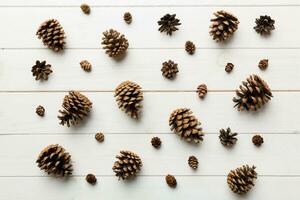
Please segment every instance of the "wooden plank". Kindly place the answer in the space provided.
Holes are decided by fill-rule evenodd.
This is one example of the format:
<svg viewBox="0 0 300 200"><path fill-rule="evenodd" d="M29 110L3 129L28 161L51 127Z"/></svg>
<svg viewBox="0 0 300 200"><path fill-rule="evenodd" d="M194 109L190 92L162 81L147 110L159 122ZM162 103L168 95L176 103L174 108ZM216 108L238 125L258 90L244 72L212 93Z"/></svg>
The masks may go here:
<svg viewBox="0 0 300 200"><path fill-rule="evenodd" d="M238 200L242 197L231 192L226 183L226 177L177 177L178 185L176 189L172 189L167 186L163 177L140 177L135 180L126 183L119 181L115 178L109 177L99 177L98 184L94 187L86 183L83 177L77 177L64 181L54 178L52 179L44 177L12 177L8 178L0 178L0 186L9 192L0 192L0 199L21 200L25 200L40 199L42 196L44 200L65 199L74 199L78 200L91 199L118 199L131 200L140 199L142 195L144 200L161 199L227 199ZM290 200L298 200L300 196L298 189L300 182L300 178L282 177L259 177L255 187L242 199L247 199L266 200L264 199L280 200L286 198L287 193ZM34 187L34 192L28 192L33 190Z"/></svg>
<svg viewBox="0 0 300 200"><path fill-rule="evenodd" d="M264 109L256 113L238 112L233 106L232 98L234 94L233 92L209 93L204 100L200 100L195 92L184 92L156 93L148 92L144 94L144 104L143 114L138 122L131 119L117 107L115 100L112 92L101 93L85 92L84 94L91 99L94 104L90 118L78 127L69 128L59 125L59 120L57 119L58 111L61 107L63 98L66 93L0 93L0 121L6 124L0 127L0 134L24 134L28 133L32 134L65 133L94 133L100 130L106 133L169 133L170 131L168 124L169 115L174 109L182 107L189 107L201 121L204 132L209 133L216 133L221 128L229 126L234 130L241 133L251 133L255 132L268 133L300 133L299 124L299 118L297 116L300 111L300 107L292 102L300 102L300 93L284 93L278 92L274 93L274 97ZM46 112L46 116L41 118L35 114L35 109L39 104L44 105Z"/></svg>
<svg viewBox="0 0 300 200"><path fill-rule="evenodd" d="M45 90L49 91L66 90L73 88L81 90L114 90L121 80L133 80L140 84L144 90L195 90L200 83L206 83L210 90L233 90L238 88L242 81L252 73L258 74L267 81L273 90L300 90L300 84L299 79L300 67L299 49L273 49L269 50L239 49L224 50L220 49L199 49L195 55L191 56L186 53L183 49L176 49L168 50L164 53L158 49L130 49L126 58L121 62L117 62L111 59L99 50L67 50L63 56L52 53L45 49L37 49L33 50L2 50L1 62L1 74L0 85L6 85L0 91L34 91ZM48 81L42 83L35 81L30 70L37 60L45 60L52 65L53 72L50 76ZM161 74L162 62L166 61L172 59L178 63L179 71L177 78L173 81L165 79ZM89 60L93 66L92 73L85 73L80 67L79 62L84 59ZM265 58L269 58L269 68L263 72L257 67L259 60ZM235 63L235 67L231 74L227 74L223 69L227 62Z"/></svg>
<svg viewBox="0 0 300 200"><path fill-rule="evenodd" d="M114 28L125 34L128 39L130 44L130 48L183 48L185 40L192 40L196 43L198 47L209 48L300 48L300 40L295 39L300 34L300 30L294 25L293 20L300 18L299 7L227 7L226 10L232 12L239 18L240 22L239 29L232 40L226 44L219 44L213 41L208 32L208 28L210 24L210 19L216 10L225 9L222 7L184 7L180 8L176 7L172 8L166 7L119 7L112 9L109 7L97 7L93 9L93 13L89 16L84 15L78 7L34 7L30 8L18 7L2 7L0 10L0 18L7 18L3 22L2 26L7 28L3 29L1 34L4 39L0 41L0 48L44 48L41 41L35 36L36 30L43 21L49 18L57 18L61 23L65 30L67 37L67 48L100 48L101 33L107 29ZM158 32L157 20L166 13L176 13L182 22L180 30L171 37ZM267 14L272 16L276 21L276 28L271 37L267 38L262 37L253 30L255 18L262 14ZM130 26L123 22L122 16L125 11L130 11L134 17L134 21ZM19 16L17 17L6 17L8 16Z"/></svg>

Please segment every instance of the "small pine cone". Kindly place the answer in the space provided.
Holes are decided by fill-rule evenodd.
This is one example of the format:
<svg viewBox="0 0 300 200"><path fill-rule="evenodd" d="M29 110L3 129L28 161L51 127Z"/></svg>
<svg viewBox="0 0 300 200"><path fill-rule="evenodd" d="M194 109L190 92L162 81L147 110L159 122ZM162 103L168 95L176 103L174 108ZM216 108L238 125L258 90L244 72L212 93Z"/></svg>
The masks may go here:
<svg viewBox="0 0 300 200"><path fill-rule="evenodd" d="M132 17L131 13L127 12L125 12L123 18L124 20L127 24L131 24L132 22Z"/></svg>
<svg viewBox="0 0 300 200"><path fill-rule="evenodd" d="M111 29L104 32L103 33L102 41L103 49L106 51L104 52L110 56L108 57L116 57L120 55L125 53L128 48L129 44L127 39L126 39L124 35L115 30Z"/></svg>
<svg viewBox="0 0 300 200"><path fill-rule="evenodd" d="M267 69L268 65L268 59L263 59L259 62L258 67L262 70L263 70Z"/></svg>
<svg viewBox="0 0 300 200"><path fill-rule="evenodd" d="M161 139L158 137L153 137L151 140L151 142L152 146L156 148L160 148L161 144Z"/></svg>
<svg viewBox="0 0 300 200"><path fill-rule="evenodd" d="M206 96L207 92L207 88L206 84L201 84L197 87L197 91L199 98L204 98Z"/></svg>
<svg viewBox="0 0 300 200"><path fill-rule="evenodd" d="M228 74L229 73L233 70L234 66L235 65L231 63L227 63L226 67L225 65L225 70Z"/></svg>
<svg viewBox="0 0 300 200"><path fill-rule="evenodd" d="M177 73L179 72L178 68L178 64L171 60L168 61L163 63L162 66L161 71L163 76L166 78L171 80L175 78Z"/></svg>
<svg viewBox="0 0 300 200"><path fill-rule="evenodd" d="M171 14L173 15L167 14L162 17L161 17L159 21L157 22L159 26L160 26L158 30L161 32L166 32L166 34L171 36L173 32L177 31L178 30L177 26L181 25L180 20L176 18L176 14Z"/></svg>
<svg viewBox="0 0 300 200"><path fill-rule="evenodd" d="M81 68L85 71L88 72L90 72L92 69L92 65L86 60L82 60L80 63Z"/></svg>
<svg viewBox="0 0 300 200"><path fill-rule="evenodd" d="M90 15L90 6L89 5L84 3L83 5L82 3L80 7L83 13L88 15L89 13Z"/></svg>
<svg viewBox="0 0 300 200"><path fill-rule="evenodd" d="M36 114L42 117L44 116L45 112L45 108L43 106L39 105L36 109Z"/></svg>
<svg viewBox="0 0 300 200"><path fill-rule="evenodd" d="M191 55L195 53L196 47L194 43L190 41L187 41L185 44L185 48L186 52L190 54Z"/></svg>
<svg viewBox="0 0 300 200"><path fill-rule="evenodd" d="M210 34L216 42L220 42L225 41L232 37L234 33L238 28L239 21L238 20L234 15L228 12L222 10L214 13L215 16L216 17L210 20L212 23L210 27Z"/></svg>
<svg viewBox="0 0 300 200"><path fill-rule="evenodd" d="M252 138L252 140L253 144L257 146L261 146L262 144L263 142L264 144L264 140L262 136L258 135L254 135Z"/></svg>
<svg viewBox="0 0 300 200"><path fill-rule="evenodd" d="M257 177L257 174L255 170L256 167L254 166L251 167L247 165L243 165L243 166L236 169L230 171L227 177L227 181L228 185L230 188L234 193L243 194L247 193L254 185L254 181Z"/></svg>
<svg viewBox="0 0 300 200"><path fill-rule="evenodd" d="M181 108L173 111L170 116L169 121L169 127L170 125L172 131L177 134L188 142L198 143L203 140L204 133L203 135L202 130L200 126L201 124L195 116L193 115L191 110L186 108Z"/></svg>
<svg viewBox="0 0 300 200"><path fill-rule="evenodd" d="M91 174L87 174L86 177L86 181L90 184L95 185L97 181L97 177L96 179L95 175Z"/></svg>
<svg viewBox="0 0 300 200"><path fill-rule="evenodd" d="M71 175L73 170L72 168L71 159L71 155L67 152L65 150L62 146L60 146L57 144L53 145L50 145L41 151L36 162L37 163L39 168L49 174L59 177L63 177L67 175Z"/></svg>
<svg viewBox="0 0 300 200"><path fill-rule="evenodd" d="M236 95L238 96L233 98L233 102L235 102L235 107L237 107L239 111L245 111L243 110L252 111L256 111L258 110L264 105L273 97L270 89L266 82L258 76L256 75L250 75L250 77L245 81L243 81L239 88L241 90L236 90Z"/></svg>
<svg viewBox="0 0 300 200"><path fill-rule="evenodd" d="M166 182L169 186L169 187L174 188L177 186L177 182L176 178L172 175L168 174L165 178Z"/></svg>
<svg viewBox="0 0 300 200"><path fill-rule="evenodd" d="M194 156L190 156L188 160L188 165L193 169L197 169L198 167L198 159Z"/></svg>
<svg viewBox="0 0 300 200"><path fill-rule="evenodd" d="M35 80L48 80L48 76L54 71L51 70L51 66L50 64L46 64L46 61L39 62L41 61L37 60L35 65L33 66L31 70L32 74L35 78Z"/></svg>
<svg viewBox="0 0 300 200"><path fill-rule="evenodd" d="M64 49L65 41L65 33L62 27L58 21L59 20L54 19L50 19L41 24L36 33L39 39L42 39L43 43L51 49L56 52L60 51Z"/></svg>
<svg viewBox="0 0 300 200"><path fill-rule="evenodd" d="M71 125L76 125L80 123L80 121L84 119L84 117L88 116L89 112L92 107L92 103L88 98L77 91L70 91L69 94L65 96L63 102L62 106L63 110L59 110L60 116L58 116L61 125L63 125L67 124L68 128Z"/></svg>
<svg viewBox="0 0 300 200"><path fill-rule="evenodd" d="M99 142L103 142L105 138L104 134L99 132L100 133L96 133L95 135L95 139Z"/></svg>
<svg viewBox="0 0 300 200"><path fill-rule="evenodd" d="M142 161L138 155L130 151L120 151L120 155L118 155L116 156L117 160L114 164L112 169L115 173L115 175L120 179L118 180L122 179L125 180L133 177L141 170L142 166Z"/></svg>
<svg viewBox="0 0 300 200"><path fill-rule="evenodd" d="M270 16L264 15L266 16L260 16L260 18L256 18L255 23L256 23L256 27L255 25L254 30L258 33L262 35L269 35L275 28L274 23L275 25L275 20L273 20Z"/></svg>
<svg viewBox="0 0 300 200"><path fill-rule="evenodd" d="M129 81L123 81L115 90L115 95L116 101L120 109L129 115L131 118L135 118L135 119L139 118L139 116L141 112L142 105L141 103L143 99L143 94L139 85L133 82Z"/></svg>
<svg viewBox="0 0 300 200"><path fill-rule="evenodd" d="M219 137L220 141L224 146L231 147L237 142L237 138L235 137L239 134L235 133L232 133L230 128L229 127L225 130L226 129L222 129L221 128Z"/></svg>

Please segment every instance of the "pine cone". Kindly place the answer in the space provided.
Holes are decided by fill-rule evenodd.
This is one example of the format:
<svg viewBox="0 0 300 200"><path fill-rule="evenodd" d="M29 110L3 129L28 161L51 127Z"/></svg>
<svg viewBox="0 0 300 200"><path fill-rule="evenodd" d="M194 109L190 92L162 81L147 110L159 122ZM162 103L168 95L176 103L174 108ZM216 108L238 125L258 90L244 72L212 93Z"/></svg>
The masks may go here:
<svg viewBox="0 0 300 200"><path fill-rule="evenodd" d="M250 167L247 165L243 165L243 166L236 169L230 171L227 177L227 182L230 188L234 193L243 194L247 193L254 185L254 181L257 177L257 174L255 170L256 167L254 166Z"/></svg>
<svg viewBox="0 0 300 200"><path fill-rule="evenodd" d="M256 18L255 23L256 23L256 27L255 25L254 30L258 33L262 35L269 35L275 28L274 23L275 25L275 20L273 20L270 16L264 15L266 16L260 16L260 18Z"/></svg>
<svg viewBox="0 0 300 200"><path fill-rule="evenodd" d="M48 80L48 76L54 71L51 70L51 66L50 64L46 64L46 61L39 62L41 61L37 60L35 65L33 66L31 70L32 74L35 78L35 80Z"/></svg>
<svg viewBox="0 0 300 200"><path fill-rule="evenodd" d="M80 63L81 68L85 71L88 72L90 72L92 69L92 65L86 60L82 60Z"/></svg>
<svg viewBox="0 0 300 200"><path fill-rule="evenodd" d="M90 6L87 4L82 4L80 7L83 13L88 15L89 13L90 15Z"/></svg>
<svg viewBox="0 0 300 200"><path fill-rule="evenodd" d="M234 136L237 136L237 133L232 133L230 128L228 127L226 130L222 129L221 128L219 138L221 143L225 146L230 147L234 145L237 142L237 138Z"/></svg>
<svg viewBox="0 0 300 200"><path fill-rule="evenodd" d="M37 160L36 163L38 163L38 167L42 170L43 170L49 174L56 176L60 176L62 177L67 175L71 175L73 170L72 167L71 160L71 156L67 151L66 153L65 149L57 144L53 145L49 145L44 149L42 151L39 155Z"/></svg>
<svg viewBox="0 0 300 200"><path fill-rule="evenodd" d="M195 53L196 47L194 43L190 41L187 41L185 44L185 48L186 52L187 52L191 55Z"/></svg>
<svg viewBox="0 0 300 200"><path fill-rule="evenodd" d="M170 116L169 121L169 125L174 133L176 133L182 138L189 142L200 143L198 142L203 141L203 137L204 135L202 132L202 128L200 127L200 123L196 117L192 115L192 111L190 111L190 109L185 108L181 108L173 111Z"/></svg>
<svg viewBox="0 0 300 200"><path fill-rule="evenodd" d="M103 33L102 41L103 49L105 49L106 54L107 54L111 57L116 57L120 55L125 53L129 45L128 41L123 34L122 34L115 30L111 29L104 32Z"/></svg>
<svg viewBox="0 0 300 200"><path fill-rule="evenodd" d="M139 118L139 116L141 112L142 105L141 103L143 99L143 94L139 85L133 82L129 81L123 81L115 90L115 97L118 105L120 109L126 113L132 118Z"/></svg>
<svg viewBox="0 0 300 200"><path fill-rule="evenodd" d="M250 75L250 77L246 79L248 80L242 82L242 85L239 86L240 90L236 90L236 95L238 96L233 98L233 102L236 102L235 107L237 107L239 111L247 110L248 111L256 111L258 110L264 105L273 97L270 89L266 82L256 75Z"/></svg>
<svg viewBox="0 0 300 200"><path fill-rule="evenodd" d="M161 144L161 139L158 137L153 137L151 140L151 142L152 146L156 148L160 148Z"/></svg>
<svg viewBox="0 0 300 200"><path fill-rule="evenodd" d="M70 91L69 94L64 97L64 100L62 105L63 109L59 110L60 116L58 116L61 125L63 125L67 124L68 128L71 125L75 125L79 124L80 121L89 114L90 108L92 108L92 103L87 97L76 91Z"/></svg>
<svg viewBox="0 0 300 200"><path fill-rule="evenodd" d="M198 167L198 159L194 156L190 156L188 160L188 162L189 166L193 169L197 169Z"/></svg>
<svg viewBox="0 0 300 200"><path fill-rule="evenodd" d="M103 142L105 138L104 134L99 132L100 133L96 133L95 135L95 139L99 142Z"/></svg>
<svg viewBox="0 0 300 200"><path fill-rule="evenodd" d="M170 79L170 80L175 78L177 73L179 72L178 68L178 64L171 60L170 60L166 62L165 61L162 65L162 69L161 67L162 74L165 78Z"/></svg>
<svg viewBox="0 0 300 200"><path fill-rule="evenodd" d="M94 176L96 175L91 174L87 174L86 177L86 181L91 184L93 185L96 184L97 180L98 179Z"/></svg>
<svg viewBox="0 0 300 200"><path fill-rule="evenodd" d="M127 12L123 14L125 15L123 17L124 21L128 24L131 24L132 20L132 16L131 13Z"/></svg>
<svg viewBox="0 0 300 200"><path fill-rule="evenodd" d="M205 84L201 84L197 87L197 91L199 98L204 98L206 96L207 92L207 86Z"/></svg>
<svg viewBox="0 0 300 200"><path fill-rule="evenodd" d="M227 65L225 66L225 70L228 74L229 73L233 70L234 66L232 63L227 63Z"/></svg>
<svg viewBox="0 0 300 200"><path fill-rule="evenodd" d="M165 178L166 182L170 187L175 188L177 186L177 182L176 178L172 175L168 174Z"/></svg>
<svg viewBox="0 0 300 200"><path fill-rule="evenodd" d="M222 10L214 13L215 16L216 17L210 20L212 23L210 27L210 34L213 38L215 40L218 42L225 41L229 39L234 33L238 28L239 21L238 20L234 15L228 12Z"/></svg>
<svg viewBox="0 0 300 200"><path fill-rule="evenodd" d="M158 20L158 25L160 26L158 30L161 32L166 32L166 34L171 36L173 32L177 31L178 30L177 26L181 25L180 20L176 18L176 14L171 14L173 15L167 14L160 18L159 22Z"/></svg>
<svg viewBox="0 0 300 200"><path fill-rule="evenodd" d="M116 156L117 160L114 164L112 168L119 180L121 179L125 180L133 177L141 170L142 166L142 161L138 155L130 151L120 151L120 155L119 155Z"/></svg>
<svg viewBox="0 0 300 200"><path fill-rule="evenodd" d="M263 70L267 69L268 65L268 59L263 59L259 62L258 67L262 70Z"/></svg>
<svg viewBox="0 0 300 200"><path fill-rule="evenodd" d="M43 106L39 105L36 109L36 114L42 117L44 116L45 112L45 108Z"/></svg>
<svg viewBox="0 0 300 200"><path fill-rule="evenodd" d="M259 135L254 135L252 138L252 140L253 144L257 146L261 146L262 144L263 142L264 144L264 140L263 137L262 137Z"/></svg>
<svg viewBox="0 0 300 200"><path fill-rule="evenodd" d="M59 22L55 19L50 19L41 24L36 33L39 39L42 39L43 43L51 49L56 52L60 51L64 49L65 41L65 33L62 27Z"/></svg>

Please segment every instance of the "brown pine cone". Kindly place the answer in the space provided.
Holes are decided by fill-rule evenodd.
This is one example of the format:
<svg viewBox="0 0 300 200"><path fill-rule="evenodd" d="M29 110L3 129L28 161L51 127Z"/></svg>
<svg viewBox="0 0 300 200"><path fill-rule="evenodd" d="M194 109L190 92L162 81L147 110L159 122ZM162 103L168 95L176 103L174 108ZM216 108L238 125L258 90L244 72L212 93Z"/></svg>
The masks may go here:
<svg viewBox="0 0 300 200"><path fill-rule="evenodd" d="M266 16L260 16L260 18L256 18L255 23L256 23L256 27L255 25L254 30L258 33L262 35L269 35L275 28L274 23L275 25L275 20L273 20L270 16L264 15Z"/></svg>
<svg viewBox="0 0 300 200"><path fill-rule="evenodd" d="M80 7L83 13L88 15L89 13L90 15L90 6L89 5L84 3L83 5L82 3Z"/></svg>
<svg viewBox="0 0 300 200"><path fill-rule="evenodd" d="M190 41L187 41L185 44L185 48L186 52L190 54L191 55L195 53L196 47L194 43Z"/></svg>
<svg viewBox="0 0 300 200"><path fill-rule="evenodd" d="M45 108L43 106L39 105L36 109L36 114L42 117L44 116L45 112Z"/></svg>
<svg viewBox="0 0 300 200"><path fill-rule="evenodd" d="M131 24L132 22L132 17L131 13L127 12L125 12L123 18L124 20L127 24Z"/></svg>
<svg viewBox="0 0 300 200"><path fill-rule="evenodd" d="M237 133L232 133L230 128L228 127L226 130L222 129L221 128L219 137L220 141L224 146L231 147L237 142L237 137L236 139Z"/></svg>
<svg viewBox="0 0 300 200"><path fill-rule="evenodd" d="M177 182L176 178L172 175L168 174L165 178L166 182L171 188L175 188L177 186Z"/></svg>
<svg viewBox="0 0 300 200"><path fill-rule="evenodd" d="M225 70L228 74L229 73L233 70L234 66L232 63L227 63L227 65L225 66Z"/></svg>
<svg viewBox="0 0 300 200"><path fill-rule="evenodd" d="M103 49L106 51L104 52L110 56L108 57L117 57L125 53L129 46L128 40L126 39L124 35L115 30L111 29L104 32L103 33L102 41Z"/></svg>
<svg viewBox="0 0 300 200"><path fill-rule="evenodd" d="M252 138L252 141L255 146L261 146L262 144L263 142L264 144L264 140L262 136L258 135L254 135Z"/></svg>
<svg viewBox="0 0 300 200"><path fill-rule="evenodd" d="M197 169L198 167L198 159L194 156L190 156L188 160L188 162L189 166L193 169Z"/></svg>
<svg viewBox="0 0 300 200"><path fill-rule="evenodd" d="M259 62L258 67L262 70L263 70L267 69L268 65L268 59L263 59Z"/></svg>
<svg viewBox="0 0 300 200"><path fill-rule="evenodd" d="M160 26L158 30L161 32L166 32L166 34L171 36L173 32L177 31L178 30L177 26L181 25L180 20L176 18L176 14L171 14L173 15L167 14L162 17L161 17L159 21L157 22L159 26Z"/></svg>
<svg viewBox="0 0 300 200"><path fill-rule="evenodd" d="M86 60L82 60L80 63L81 68L85 71L88 72L90 72L92 69L92 65Z"/></svg>
<svg viewBox="0 0 300 200"><path fill-rule="evenodd" d="M153 137L151 140L151 142L152 146L156 148L160 148L161 144L161 139L158 137Z"/></svg>
<svg viewBox="0 0 300 200"><path fill-rule="evenodd" d="M86 177L86 181L90 184L95 185L97 181L97 177L96 179L95 175L91 174L87 174Z"/></svg>
<svg viewBox="0 0 300 200"><path fill-rule="evenodd" d="M161 71L163 76L166 78L171 80L175 78L177 73L179 72L178 68L178 64L171 60L168 61L163 63L162 66Z"/></svg>
<svg viewBox="0 0 300 200"><path fill-rule="evenodd" d="M206 96L207 92L207 88L206 84L201 84L197 87L197 91L199 98L204 98Z"/></svg>
<svg viewBox="0 0 300 200"><path fill-rule="evenodd" d="M41 61L37 60L35 65L33 66L31 70L32 74L35 78L35 80L48 80L48 76L54 71L51 70L51 66L50 64L46 64L46 61L39 62Z"/></svg>
<svg viewBox="0 0 300 200"><path fill-rule="evenodd" d="M104 134L100 132L95 134L95 139L99 142L103 142L105 138Z"/></svg>

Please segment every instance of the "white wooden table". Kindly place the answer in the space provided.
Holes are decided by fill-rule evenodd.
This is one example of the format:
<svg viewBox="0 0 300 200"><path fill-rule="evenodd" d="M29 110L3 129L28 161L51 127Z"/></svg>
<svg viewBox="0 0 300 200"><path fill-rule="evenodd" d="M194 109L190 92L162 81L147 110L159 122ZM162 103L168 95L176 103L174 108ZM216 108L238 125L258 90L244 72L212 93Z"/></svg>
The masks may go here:
<svg viewBox="0 0 300 200"><path fill-rule="evenodd" d="M208 1L192 0L93 0L86 2L92 6L90 16L84 15L79 7L82 2L77 0L0 0L1 29L0 34L0 169L0 200L51 200L122 199L126 200L145 199L187 199L232 200L241 198L231 192L226 183L226 176L229 171L243 164L255 164L259 175L254 188L244 199L267 200L300 200L300 116L300 30L299 26L300 8L300 0L212 0ZM264 109L257 113L241 113L234 109L232 99L234 91L244 79L253 73L258 74L269 83L274 95L273 99ZM51 143L63 145L71 154L74 162L74 175L66 181L48 176L37 168L35 162L38 152ZM93 101L93 111L88 121L81 126L74 128L60 127L57 116L63 97L70 90L79 90ZM190 107L201 121L205 136L203 144L197 146L186 143L170 132L168 124L168 118L171 111L180 107ZM140 84L144 92L144 103L143 116L139 122L130 119L117 108L113 95L114 88L123 80L131 80ZM234 37L227 45L221 45L214 42L208 34L208 28L213 12L222 9L233 12L240 20L239 28ZM38 26L45 20L51 18L57 18L61 23L67 35L67 47L63 54L56 54L45 48L35 35ZM118 181L111 169L116 154L123 149L132 150L141 156L144 166L139 176L133 181L128 182ZM100 47L102 32L110 28L114 28L125 34L129 41L130 45L126 58L120 62L110 59ZM171 37L158 32L157 20L167 13L176 13L182 24L179 30ZM276 29L269 38L263 38L253 30L255 18L265 14L269 15L276 20ZM45 60L52 65L53 72L47 82L40 83L34 80L30 71L36 60ZM218 130L229 126L239 134L237 145L231 150L226 149L219 143ZM161 76L161 63L171 58L179 64L179 73L176 81L168 81ZM250 142L254 132L261 133L266 141L261 148L257 148ZM201 83L206 83L209 89L207 97L201 101L195 92L196 88ZM178 188L170 189L166 184L164 178L167 173L174 174L178 181ZM184 42L191 39L197 46L196 55L190 56L184 50ZM187 166L187 159L192 154L199 158L200 165L198 170L194 171ZM78 64L83 59L87 59L94 65L91 73L84 73ZM162 148L158 151L149 144L152 136L159 136L163 142ZM84 180L87 173L97 174L98 182L97 186L90 186ZM257 63L264 58L269 58L269 68L265 71L258 70ZM42 119L35 114L35 107L41 104L46 108L46 116ZM130 26L123 22L122 16L127 10L133 14L133 22ZM99 131L105 133L105 142L99 145L94 138L94 134ZM230 74L225 73L224 67L227 62L235 63L235 70Z"/></svg>

